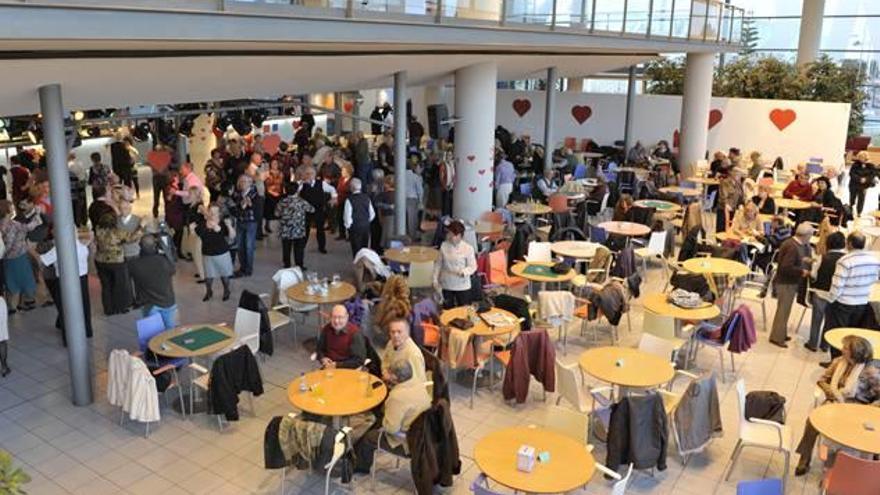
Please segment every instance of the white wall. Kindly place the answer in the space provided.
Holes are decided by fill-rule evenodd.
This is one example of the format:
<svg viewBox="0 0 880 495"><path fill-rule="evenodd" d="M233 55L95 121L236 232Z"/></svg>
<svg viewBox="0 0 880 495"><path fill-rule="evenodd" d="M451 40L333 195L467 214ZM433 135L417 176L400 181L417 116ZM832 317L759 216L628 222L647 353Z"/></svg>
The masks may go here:
<svg viewBox="0 0 880 495"><path fill-rule="evenodd" d="M709 151L739 147L746 155L753 150L761 151L767 160L781 155L789 167L813 157L822 157L828 164L841 165L843 158L850 107L849 103L837 103L729 98L713 98L711 108L721 112L721 119L709 130ZM557 96L555 133L559 146L565 137L591 138L603 145L623 138L625 111L625 95L574 93L561 92ZM633 118L634 139L638 139L647 145L664 138L671 143L680 123L681 96L636 96ZM530 134L534 142L541 142L543 135L545 98L543 92L499 90L495 122L513 132ZM773 110L794 110L796 119L781 130L771 121L770 116ZM591 110L591 116L580 125L572 116L573 106L588 106ZM527 100L531 107L521 118L513 108L514 100Z"/></svg>

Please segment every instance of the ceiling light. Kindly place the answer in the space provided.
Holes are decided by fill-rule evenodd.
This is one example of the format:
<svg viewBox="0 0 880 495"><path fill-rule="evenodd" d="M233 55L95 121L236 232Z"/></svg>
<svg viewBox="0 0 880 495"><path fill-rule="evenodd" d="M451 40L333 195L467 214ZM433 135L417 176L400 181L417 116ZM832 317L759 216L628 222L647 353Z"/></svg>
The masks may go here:
<svg viewBox="0 0 880 495"><path fill-rule="evenodd" d="M74 120L77 121L82 121L85 116L84 112L80 110L78 110L74 112Z"/></svg>

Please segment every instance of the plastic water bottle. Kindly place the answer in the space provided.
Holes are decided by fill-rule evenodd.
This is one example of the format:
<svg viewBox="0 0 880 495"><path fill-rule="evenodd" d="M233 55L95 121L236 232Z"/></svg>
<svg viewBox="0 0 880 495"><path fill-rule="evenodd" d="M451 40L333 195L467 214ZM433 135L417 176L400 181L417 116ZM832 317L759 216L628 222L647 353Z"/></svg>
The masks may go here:
<svg viewBox="0 0 880 495"><path fill-rule="evenodd" d="M307 392L308 388L305 377L305 373L303 371L301 374L299 387L299 391L303 393Z"/></svg>

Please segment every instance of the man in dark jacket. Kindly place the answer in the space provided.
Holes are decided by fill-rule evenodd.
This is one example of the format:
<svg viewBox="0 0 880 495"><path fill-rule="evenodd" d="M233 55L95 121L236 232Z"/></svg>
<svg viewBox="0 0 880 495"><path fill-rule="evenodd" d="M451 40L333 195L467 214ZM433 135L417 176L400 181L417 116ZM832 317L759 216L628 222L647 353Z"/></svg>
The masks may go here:
<svg viewBox="0 0 880 495"><path fill-rule="evenodd" d="M810 239L813 233L813 227L806 223L801 223L797 228L795 235L783 242L777 254L778 270L775 280L777 297L777 309L769 339L771 343L779 347L788 348L787 341L791 339L787 334L787 326L794 300L797 294L798 288L810 274L809 260L811 255Z"/></svg>
<svg viewBox="0 0 880 495"><path fill-rule="evenodd" d="M176 327L176 317L177 309L173 284L173 276L175 272L173 253L169 252L160 252L158 238L154 235L144 235L140 241L140 256L132 260L128 267L130 275L135 285L135 291L138 295L143 305L142 310L145 317L158 313L162 317L166 330Z"/></svg>

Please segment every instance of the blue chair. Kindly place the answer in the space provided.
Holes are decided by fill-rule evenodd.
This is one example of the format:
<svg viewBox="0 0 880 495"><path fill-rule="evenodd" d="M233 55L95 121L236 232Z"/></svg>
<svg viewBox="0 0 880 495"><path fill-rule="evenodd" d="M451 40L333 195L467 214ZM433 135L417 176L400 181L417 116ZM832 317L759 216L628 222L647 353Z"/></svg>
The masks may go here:
<svg viewBox="0 0 880 495"><path fill-rule="evenodd" d="M532 194L532 184L529 182L523 182L519 184L519 190L522 195L530 197Z"/></svg>
<svg viewBox="0 0 880 495"><path fill-rule="evenodd" d="M716 349L719 353L721 369L721 376L722 382L725 382L724 363L724 353L727 346L733 335L733 333L739 323L740 318L740 314L736 314L726 321L727 327L722 329L723 335L723 340L719 340L710 335L712 333L720 327L707 323L702 323L696 330L694 334L695 340L698 345L709 347ZM735 375L735 364L733 354L734 353L730 353L732 371ZM690 362L694 362L696 356L694 355Z"/></svg>
<svg viewBox="0 0 880 495"><path fill-rule="evenodd" d="M162 317L158 313L135 321L138 337L139 350L146 356L149 349L149 341L155 336L166 331ZM170 359L163 359L158 356L154 356L154 364L161 366L172 364L175 368L179 368L187 364L188 360L184 358Z"/></svg>
<svg viewBox="0 0 880 495"><path fill-rule="evenodd" d="M714 204L717 193L717 189L710 192L707 197L706 202L702 206L704 212L711 212Z"/></svg>
<svg viewBox="0 0 880 495"><path fill-rule="evenodd" d="M825 171L821 163L808 163L806 166L806 172L810 174L821 174Z"/></svg>
<svg viewBox="0 0 880 495"><path fill-rule="evenodd" d="M578 164L575 168L573 175L573 179L577 180L578 179L582 179L586 178L587 172L587 166L584 164Z"/></svg>
<svg viewBox="0 0 880 495"><path fill-rule="evenodd" d="M742 481L737 484L737 495L783 495L783 484L781 479L775 478L750 481Z"/></svg>
<svg viewBox="0 0 880 495"><path fill-rule="evenodd" d="M607 234L604 228L592 225L589 225L589 233L590 241L595 243L604 244L607 239Z"/></svg>

